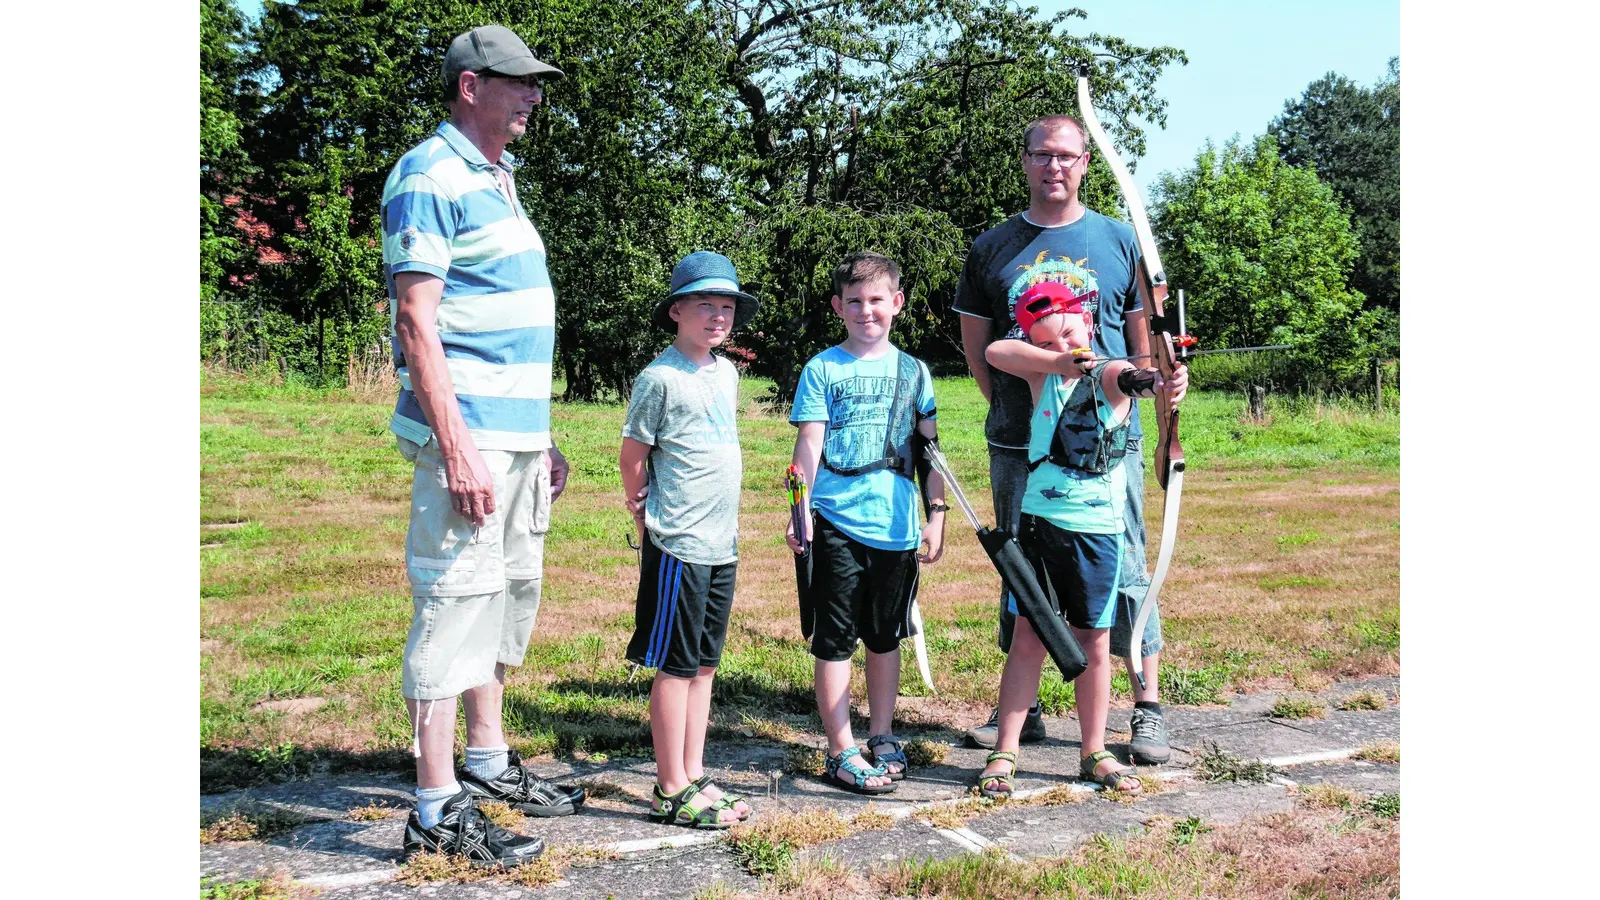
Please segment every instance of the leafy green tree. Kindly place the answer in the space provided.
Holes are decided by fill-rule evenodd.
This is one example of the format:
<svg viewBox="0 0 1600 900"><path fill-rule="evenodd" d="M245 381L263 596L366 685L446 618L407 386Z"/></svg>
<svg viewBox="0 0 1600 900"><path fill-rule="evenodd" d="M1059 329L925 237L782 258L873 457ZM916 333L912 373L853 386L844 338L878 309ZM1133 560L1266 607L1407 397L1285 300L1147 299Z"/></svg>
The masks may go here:
<svg viewBox="0 0 1600 900"><path fill-rule="evenodd" d="M231 216L225 204L228 197L235 194L253 170L241 133L251 113L250 84L245 80L251 63L246 44L246 21L230 0L202 0L200 47L200 232L199 239L202 346L225 356L229 308L219 303L232 275L236 279L245 256L243 243L231 224Z"/></svg>
<svg viewBox="0 0 1600 900"><path fill-rule="evenodd" d="M878 249L901 260L910 302L895 339L923 357L959 361L955 319L947 313L963 252L979 232L1027 204L1017 142L1024 123L1039 114L1074 110L1075 64L1093 58L1103 116L1132 155L1143 147L1138 121L1160 123L1164 106L1152 91L1156 74L1182 54L1173 48L1141 49L1110 37L1070 33L1079 10L1045 19L1009 0L707 0L424 2L420 0L270 0L249 39L252 66L267 89L240 138L260 170L243 200L285 262L264 268L258 290L276 316L303 323L295 360L313 358L310 323L332 321L341 335L359 333L375 286L336 270L364 264L385 177L396 160L447 116L437 73L449 38L475 25L495 20L520 32L537 54L565 69L517 145L520 195L545 239L557 295L557 363L572 399L620 393L667 339L645 324L677 258L702 247L726 252L764 306L758 321L735 335L735 350L787 395L803 359L837 337L827 306L829 268L849 249ZM1088 188L1091 204L1112 212L1116 190L1108 172L1096 167Z"/></svg>
<svg viewBox="0 0 1600 900"><path fill-rule="evenodd" d="M1362 312L1362 295L1349 289L1347 279L1358 252L1356 236L1336 196L1311 170L1287 165L1278 157L1275 140L1263 135L1248 147L1231 140L1219 150L1208 143L1190 170L1161 176L1154 191L1153 223L1172 285L1186 288L1188 326L1207 349L1282 343L1293 345L1293 374L1300 386L1338 386L1338 380L1363 374L1374 351L1376 318Z"/></svg>
<svg viewBox="0 0 1600 900"><path fill-rule="evenodd" d="M1281 158L1292 165L1315 168L1318 177L1347 205L1360 243L1360 252L1350 284L1365 295L1368 307L1398 312L1400 288L1400 89L1399 58L1390 59L1387 76L1369 90L1332 71L1310 85L1300 98L1285 103L1284 113L1270 124L1269 131L1277 140Z"/></svg>

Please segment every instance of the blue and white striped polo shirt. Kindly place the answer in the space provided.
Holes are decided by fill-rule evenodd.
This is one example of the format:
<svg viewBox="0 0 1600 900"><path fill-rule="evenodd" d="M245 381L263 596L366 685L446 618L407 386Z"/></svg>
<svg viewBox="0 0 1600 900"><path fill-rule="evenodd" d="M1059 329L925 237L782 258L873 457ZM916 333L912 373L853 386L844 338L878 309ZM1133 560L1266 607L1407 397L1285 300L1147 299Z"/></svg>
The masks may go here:
<svg viewBox="0 0 1600 900"><path fill-rule="evenodd" d="M400 159L387 179L382 200L383 256L393 329L397 305L394 275L418 271L443 278L444 286L435 321L460 410L477 448L519 451L550 448L551 375L555 329L554 296L541 237L517 201L501 191L496 169L456 127L445 121L432 136ZM401 389L390 427L395 434L423 445L432 432L411 387L409 374L397 340L393 349ZM504 152L498 165L509 175L514 159Z"/></svg>

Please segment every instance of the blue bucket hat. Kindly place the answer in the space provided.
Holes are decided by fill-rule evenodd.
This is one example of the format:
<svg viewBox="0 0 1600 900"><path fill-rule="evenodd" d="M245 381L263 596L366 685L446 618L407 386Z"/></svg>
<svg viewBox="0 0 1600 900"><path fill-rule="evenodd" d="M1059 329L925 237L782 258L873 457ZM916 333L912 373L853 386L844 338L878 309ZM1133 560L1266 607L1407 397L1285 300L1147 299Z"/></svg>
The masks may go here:
<svg viewBox="0 0 1600 900"><path fill-rule="evenodd" d="M673 268L670 294L656 305L652 320L657 327L675 333L678 325L670 316L669 311L672 303L684 296L692 294L706 294L736 297L736 306L733 328L743 326L758 313L759 303L755 297L741 291L734 265L728 258L718 253L702 250L689 254Z"/></svg>

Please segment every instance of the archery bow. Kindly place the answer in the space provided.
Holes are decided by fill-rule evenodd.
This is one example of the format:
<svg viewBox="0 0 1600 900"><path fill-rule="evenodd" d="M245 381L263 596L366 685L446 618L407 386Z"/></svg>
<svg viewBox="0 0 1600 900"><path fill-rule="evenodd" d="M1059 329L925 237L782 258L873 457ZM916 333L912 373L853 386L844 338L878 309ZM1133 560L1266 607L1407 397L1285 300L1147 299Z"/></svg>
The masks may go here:
<svg viewBox="0 0 1600 900"><path fill-rule="evenodd" d="M1130 172L1098 120L1090 99L1089 82L1092 65L1080 62L1077 85L1078 100L1083 123L1115 175L1129 213L1142 256L1137 274L1145 290L1152 354L1164 381L1172 377L1179 361L1174 344L1183 329L1168 320L1164 312L1169 288L1143 202ZM1133 620L1127 656L1141 690L1145 686L1142 668L1142 639L1144 627L1166 577L1175 543L1185 461L1178 435L1179 411L1163 391L1155 396L1158 430L1156 465L1158 482L1166 493L1160 551L1148 591L1140 603Z"/></svg>

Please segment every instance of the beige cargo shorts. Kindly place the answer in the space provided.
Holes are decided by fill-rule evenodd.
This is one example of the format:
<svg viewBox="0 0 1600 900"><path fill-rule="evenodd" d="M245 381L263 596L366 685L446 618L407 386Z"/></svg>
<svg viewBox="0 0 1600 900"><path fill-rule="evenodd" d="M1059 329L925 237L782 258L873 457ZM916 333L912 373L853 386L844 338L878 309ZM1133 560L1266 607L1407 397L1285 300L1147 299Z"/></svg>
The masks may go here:
<svg viewBox="0 0 1600 900"><path fill-rule="evenodd" d="M425 447L400 437L400 453L414 464L411 511L405 551L406 568L413 594L414 614L402 662L403 697L418 700L446 699L493 680L495 664L522 665L541 599L544 538L549 526L551 490L547 451L480 450L493 478L495 511L477 528L454 510L437 442L431 439Z"/></svg>

